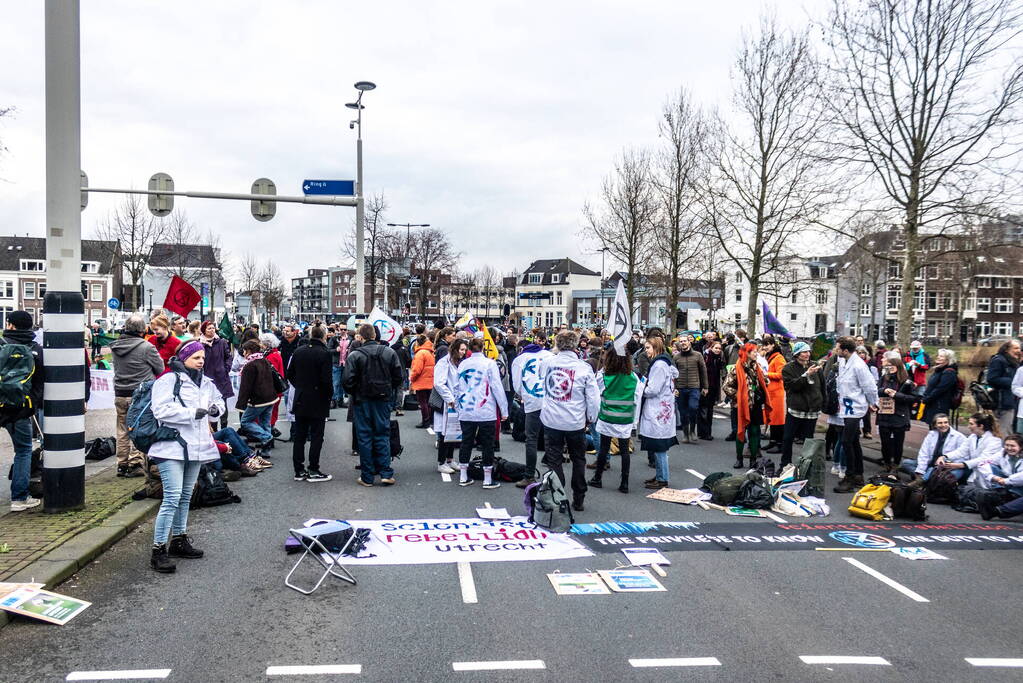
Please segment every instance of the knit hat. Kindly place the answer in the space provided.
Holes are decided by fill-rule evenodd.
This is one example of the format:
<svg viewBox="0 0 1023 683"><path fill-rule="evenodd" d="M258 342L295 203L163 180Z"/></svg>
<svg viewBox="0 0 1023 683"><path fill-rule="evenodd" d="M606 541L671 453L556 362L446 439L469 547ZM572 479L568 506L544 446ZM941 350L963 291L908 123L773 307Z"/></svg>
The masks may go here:
<svg viewBox="0 0 1023 683"><path fill-rule="evenodd" d="M183 361L187 359L196 352L205 350L203 344L197 340L193 340L181 345L176 354L179 359Z"/></svg>
<svg viewBox="0 0 1023 683"><path fill-rule="evenodd" d="M799 354L805 351L811 351L811 347L808 343L801 341L797 341L792 347L792 352L794 356Z"/></svg>
<svg viewBox="0 0 1023 683"><path fill-rule="evenodd" d="M200 334L205 335L207 328L214 325L212 321L208 320L204 320L200 325Z"/></svg>

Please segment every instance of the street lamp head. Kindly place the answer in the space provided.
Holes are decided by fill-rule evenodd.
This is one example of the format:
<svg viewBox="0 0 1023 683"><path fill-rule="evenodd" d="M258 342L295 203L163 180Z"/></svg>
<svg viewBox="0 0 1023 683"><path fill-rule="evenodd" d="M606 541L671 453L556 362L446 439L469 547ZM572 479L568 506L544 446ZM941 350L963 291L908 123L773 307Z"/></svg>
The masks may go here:
<svg viewBox="0 0 1023 683"><path fill-rule="evenodd" d="M350 109L357 110L364 109L365 107L359 103L355 102L350 102L352 103L346 103L345 106Z"/></svg>
<svg viewBox="0 0 1023 683"><path fill-rule="evenodd" d="M363 92L372 90L376 88L376 84L372 82L368 81L359 81L354 84L355 89Z"/></svg>

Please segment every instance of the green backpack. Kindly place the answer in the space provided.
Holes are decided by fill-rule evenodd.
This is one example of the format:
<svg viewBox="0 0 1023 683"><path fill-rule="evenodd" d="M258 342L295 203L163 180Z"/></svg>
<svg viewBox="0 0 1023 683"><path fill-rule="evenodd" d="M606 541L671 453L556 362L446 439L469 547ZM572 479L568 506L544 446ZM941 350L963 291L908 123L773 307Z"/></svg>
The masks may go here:
<svg viewBox="0 0 1023 683"><path fill-rule="evenodd" d="M32 379L35 369L34 359L31 348L22 344L6 343L0 343L0 410L8 413L33 408L31 395L32 387Z"/></svg>
<svg viewBox="0 0 1023 683"><path fill-rule="evenodd" d="M733 475L721 478L714 482L711 490L712 496L711 502L717 505L728 506L732 505L738 496L740 488L748 480L744 473L743 475Z"/></svg>
<svg viewBox="0 0 1023 683"><path fill-rule="evenodd" d="M810 438L804 441L803 448L796 467L796 481L804 480L807 482L801 493L808 496L823 497L825 485L825 443L822 439Z"/></svg>

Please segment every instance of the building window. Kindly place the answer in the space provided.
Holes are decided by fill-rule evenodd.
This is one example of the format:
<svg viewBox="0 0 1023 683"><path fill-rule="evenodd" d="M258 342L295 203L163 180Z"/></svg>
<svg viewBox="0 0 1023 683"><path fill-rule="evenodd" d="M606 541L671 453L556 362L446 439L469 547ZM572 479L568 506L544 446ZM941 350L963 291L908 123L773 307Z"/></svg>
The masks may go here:
<svg viewBox="0 0 1023 683"><path fill-rule="evenodd" d="M36 283L32 281L27 281L23 283L23 298L27 300L36 298Z"/></svg>
<svg viewBox="0 0 1023 683"><path fill-rule="evenodd" d="M902 271L902 264L898 262L894 262L889 264L888 271L888 277L894 279L900 278Z"/></svg>
<svg viewBox="0 0 1023 683"><path fill-rule="evenodd" d="M530 273L528 276L528 284L540 284L542 279L542 274L534 273Z"/></svg>
<svg viewBox="0 0 1023 683"><path fill-rule="evenodd" d="M102 284L91 284L92 301L102 301L103 297Z"/></svg>
<svg viewBox="0 0 1023 683"><path fill-rule="evenodd" d="M1010 298L999 298L995 300L995 306L994 313L1012 313L1013 309L1013 300Z"/></svg>
<svg viewBox="0 0 1023 683"><path fill-rule="evenodd" d="M873 294L873 288L872 283L864 283L861 287L861 296L868 297Z"/></svg>
<svg viewBox="0 0 1023 683"><path fill-rule="evenodd" d="M1010 322L999 321L994 323L993 330L995 335L1000 335L1011 336L1012 332L1012 323Z"/></svg>
<svg viewBox="0 0 1023 683"><path fill-rule="evenodd" d="M991 299L986 297L977 297L977 306L976 311L979 313L987 313L991 312Z"/></svg>
<svg viewBox="0 0 1023 683"><path fill-rule="evenodd" d="M992 283L990 277L976 277L976 288L990 288Z"/></svg>
<svg viewBox="0 0 1023 683"><path fill-rule="evenodd" d="M0 281L0 298L9 299L14 298L14 283L11 281ZM1021 301L1021 310L1023 310L1023 301Z"/></svg>
<svg viewBox="0 0 1023 683"><path fill-rule="evenodd" d="M991 322L987 321L978 321L976 325L977 335L981 337L985 337L991 334Z"/></svg>
<svg viewBox="0 0 1023 683"><path fill-rule="evenodd" d="M555 273L551 275L551 282L555 284L560 283L560 274L556 273Z"/></svg>
<svg viewBox="0 0 1023 683"><path fill-rule="evenodd" d="M556 295L556 305L562 305L563 303L563 292L559 290L555 293Z"/></svg>
<svg viewBox="0 0 1023 683"><path fill-rule="evenodd" d="M936 292L930 291L926 293L927 307L927 311L934 311L938 310L938 293Z"/></svg>
<svg viewBox="0 0 1023 683"><path fill-rule="evenodd" d="M737 271L735 274L735 282L737 283L741 283L742 281L742 275L741 271Z"/></svg>
<svg viewBox="0 0 1023 683"><path fill-rule="evenodd" d="M32 307L26 307L25 310L30 316L35 323L36 320L36 309Z"/></svg>
<svg viewBox="0 0 1023 683"><path fill-rule="evenodd" d="M798 317L797 313L790 313L789 316L790 321L795 322L793 321L797 321Z"/></svg>
<svg viewBox="0 0 1023 683"><path fill-rule="evenodd" d="M886 309L889 311L897 311L901 306L901 285L888 285L886 295Z"/></svg>
<svg viewBox="0 0 1023 683"><path fill-rule="evenodd" d="M742 289L735 289L734 293L735 295L735 302L739 304L742 300Z"/></svg>
<svg viewBox="0 0 1023 683"><path fill-rule="evenodd" d="M93 262L82 262L81 267L81 273L90 273L95 274L99 273L99 263Z"/></svg>
<svg viewBox="0 0 1023 683"><path fill-rule="evenodd" d="M826 304L828 301L828 291L825 289L816 289L816 304Z"/></svg>
<svg viewBox="0 0 1023 683"><path fill-rule="evenodd" d="M21 259L19 267L22 272L45 272L45 261L36 259Z"/></svg>
<svg viewBox="0 0 1023 683"><path fill-rule="evenodd" d="M1010 278L1003 277L999 277L994 279L994 287L1002 289L1012 289L1012 283Z"/></svg>
<svg viewBox="0 0 1023 683"><path fill-rule="evenodd" d="M870 316L872 307L870 302L862 302L860 305L860 316Z"/></svg>

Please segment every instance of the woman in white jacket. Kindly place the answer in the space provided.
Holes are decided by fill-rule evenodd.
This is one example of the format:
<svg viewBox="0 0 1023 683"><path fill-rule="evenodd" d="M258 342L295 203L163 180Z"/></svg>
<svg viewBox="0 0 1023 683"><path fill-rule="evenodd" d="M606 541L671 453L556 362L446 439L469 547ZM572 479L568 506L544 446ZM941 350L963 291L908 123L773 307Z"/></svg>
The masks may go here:
<svg viewBox="0 0 1023 683"><path fill-rule="evenodd" d="M507 414L508 406L497 363L483 354L483 340L474 338L469 344L470 354L457 364L457 382L454 387L455 403L461 428L462 438L459 449L459 486L470 486L474 481L468 477L468 466L472 450L478 438L481 452L484 478L483 489L496 489L501 485L492 478L497 425L501 415Z"/></svg>
<svg viewBox="0 0 1023 683"><path fill-rule="evenodd" d="M218 460L220 456L209 426L209 417L219 417L226 409L220 393L213 382L203 374L205 350L201 342L191 341L182 345L169 362L169 370L155 381L152 390L152 413L161 425L177 429L179 436L178 440L156 441L149 450L149 460L158 464L163 488L162 502L155 521L151 566L158 572L171 573L177 569L169 557L192 559L202 558L203 553L192 546L186 532L189 507L193 489L202 463Z"/></svg>
<svg viewBox="0 0 1023 683"><path fill-rule="evenodd" d="M456 356L460 361L467 351L467 342L463 339L456 339L446 348L448 352L442 355L435 363L433 381L436 392L441 396L444 406L441 410L433 410L433 427L438 439L438 472L452 474L458 471L454 463L454 454L457 441L448 441L445 437L448 419L457 420L457 413L454 408L455 400L453 389L457 381L457 366L451 361Z"/></svg>
<svg viewBox="0 0 1023 683"><path fill-rule="evenodd" d="M970 434L962 445L950 454L938 458L937 465L955 471L960 478L968 472L972 473L968 483L978 484L982 488L986 488L978 478L977 470L980 466L998 461L1003 454L1003 443L1000 437L998 423L992 414L979 412L970 416L969 421Z"/></svg>
<svg viewBox="0 0 1023 683"><path fill-rule="evenodd" d="M630 439L633 429L638 426L645 382L633 372L631 355L618 355L609 341L603 349L602 366L595 377L601 398L595 429L600 436L595 474L587 484L602 489L602 475L608 459L612 438L616 438L621 459L621 478L619 492L628 493L628 486L630 466Z"/></svg>
<svg viewBox="0 0 1023 683"><path fill-rule="evenodd" d="M650 360L643 396L643 403L638 431L642 449L648 452L655 465L655 477L644 482L647 489L660 489L668 486L669 476L667 451L678 442L676 435L674 413L675 409L674 382L679 372L665 352L663 339L659 337L652 337L645 342L645 354Z"/></svg>

